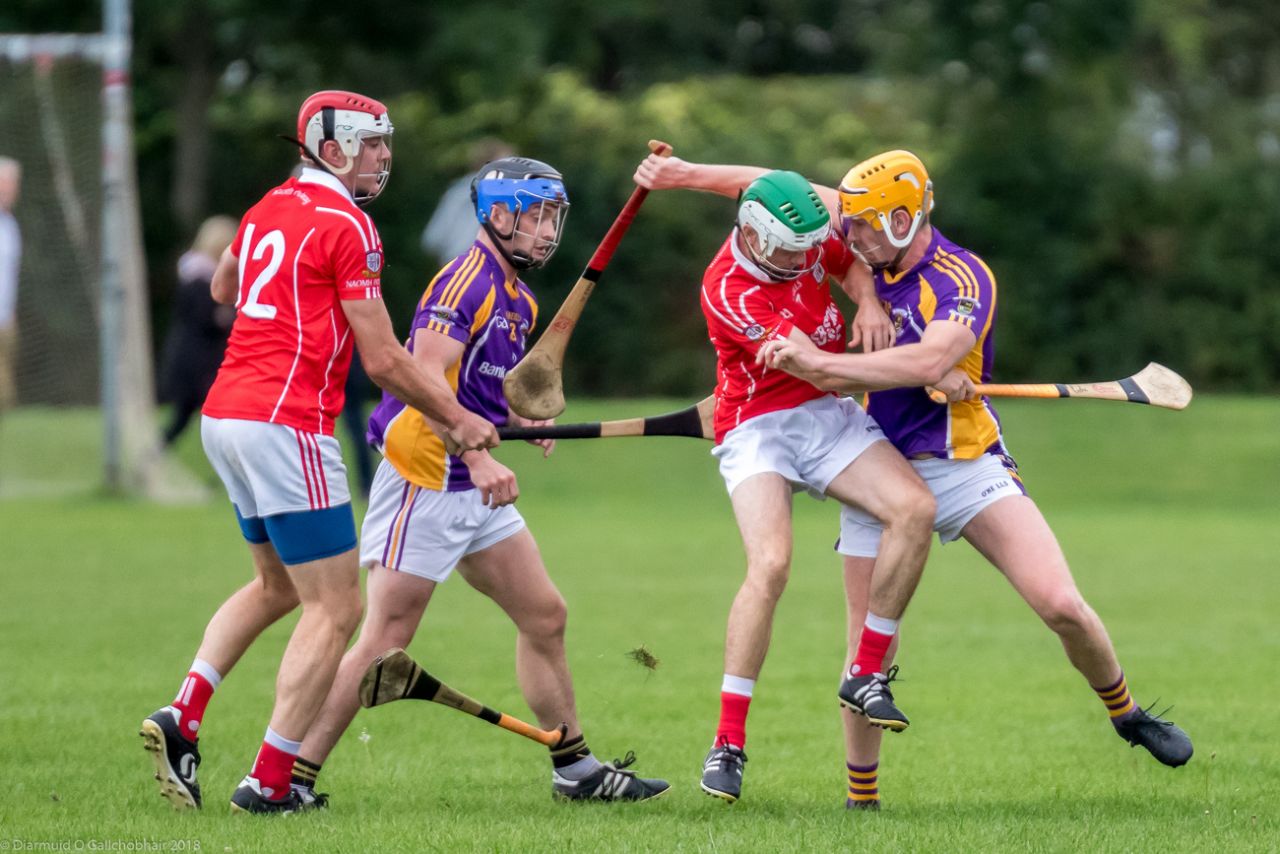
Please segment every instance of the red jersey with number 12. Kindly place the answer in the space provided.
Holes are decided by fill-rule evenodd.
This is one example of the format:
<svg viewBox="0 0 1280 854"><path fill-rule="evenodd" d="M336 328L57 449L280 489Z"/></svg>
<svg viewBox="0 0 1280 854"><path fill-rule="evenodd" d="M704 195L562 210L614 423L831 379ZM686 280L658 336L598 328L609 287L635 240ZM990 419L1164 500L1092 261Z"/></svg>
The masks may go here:
<svg viewBox="0 0 1280 854"><path fill-rule="evenodd" d="M380 274L383 264L381 241L371 219L355 205L349 192L335 177L314 169L305 169L301 175L273 189L245 215L231 248L239 263L238 311L221 367L202 410L209 417L264 421L330 436L344 401L344 388L352 358L353 337L340 300L380 299Z"/></svg>
<svg viewBox="0 0 1280 854"><path fill-rule="evenodd" d="M827 276L843 277L854 259L838 236L829 237L821 246L822 258L813 271L793 281L775 282L739 249L735 228L704 274L701 302L711 340L716 349L718 377L714 423L717 445L727 432L752 417L769 412L791 408L829 393L780 370L771 370L755 363L757 350L768 337L786 337L796 327L820 348L830 352L843 352L847 343L843 316L831 296Z"/></svg>

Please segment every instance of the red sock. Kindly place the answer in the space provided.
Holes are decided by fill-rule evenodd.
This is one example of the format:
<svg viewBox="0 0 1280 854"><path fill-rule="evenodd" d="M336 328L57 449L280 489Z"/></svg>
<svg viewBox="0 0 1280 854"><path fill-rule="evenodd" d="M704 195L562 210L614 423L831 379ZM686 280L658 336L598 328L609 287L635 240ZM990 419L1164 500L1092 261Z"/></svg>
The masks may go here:
<svg viewBox="0 0 1280 854"><path fill-rule="evenodd" d="M193 742L197 742L198 732L208 704L214 691L214 686L203 675L192 670L183 682L175 699L170 705L180 713L179 724L183 735Z"/></svg>
<svg viewBox="0 0 1280 854"><path fill-rule="evenodd" d="M251 776L259 782L264 797L274 800L278 800L288 794L290 789L292 769L297 755L296 749L291 753L281 749L264 740L256 759Z"/></svg>
<svg viewBox="0 0 1280 854"><path fill-rule="evenodd" d="M883 663L892 642L894 635L880 633L865 625L862 629L857 651L853 664L860 676L883 671Z"/></svg>
<svg viewBox="0 0 1280 854"><path fill-rule="evenodd" d="M745 723L752 697L721 691L721 714L716 736L716 743L725 742L740 748L745 748Z"/></svg>

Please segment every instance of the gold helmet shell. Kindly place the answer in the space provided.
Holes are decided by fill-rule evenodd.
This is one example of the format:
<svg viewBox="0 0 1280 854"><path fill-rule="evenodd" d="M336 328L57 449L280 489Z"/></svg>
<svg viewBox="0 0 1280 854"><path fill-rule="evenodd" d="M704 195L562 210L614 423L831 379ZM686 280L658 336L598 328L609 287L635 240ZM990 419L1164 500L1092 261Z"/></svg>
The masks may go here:
<svg viewBox="0 0 1280 854"><path fill-rule="evenodd" d="M849 220L862 217L878 232L882 232L890 244L901 250L909 245L932 210L934 204L932 183L923 162L913 153L903 150L893 150L872 157L854 166L844 177L839 188L842 230L848 236ZM912 224L906 235L900 238L895 236L890 225L890 215L899 208L905 209L912 218Z"/></svg>

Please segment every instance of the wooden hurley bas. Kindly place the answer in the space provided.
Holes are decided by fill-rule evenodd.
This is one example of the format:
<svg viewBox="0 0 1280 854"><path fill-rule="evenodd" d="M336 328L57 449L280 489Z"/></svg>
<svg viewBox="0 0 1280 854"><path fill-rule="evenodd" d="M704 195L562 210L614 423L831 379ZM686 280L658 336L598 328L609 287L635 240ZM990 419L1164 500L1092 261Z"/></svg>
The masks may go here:
<svg viewBox="0 0 1280 854"><path fill-rule="evenodd" d="M1086 398L1138 403L1175 410L1185 409L1192 399L1193 391L1189 383L1174 371L1153 362L1138 373L1125 379L1084 384L979 384L975 386L977 394L998 397L1047 398ZM946 403L945 395L931 389L930 396L935 402Z"/></svg>

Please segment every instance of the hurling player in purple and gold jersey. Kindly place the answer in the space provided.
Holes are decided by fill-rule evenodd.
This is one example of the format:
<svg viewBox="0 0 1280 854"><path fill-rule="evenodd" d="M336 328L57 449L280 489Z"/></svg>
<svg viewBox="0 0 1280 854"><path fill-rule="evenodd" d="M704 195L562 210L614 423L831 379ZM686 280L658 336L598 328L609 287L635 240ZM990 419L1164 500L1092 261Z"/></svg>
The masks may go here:
<svg viewBox="0 0 1280 854"><path fill-rule="evenodd" d="M1056 538L1022 483L1016 466L1006 451L1000 422L988 398L974 396L974 384L988 381L993 367L997 294L996 278L981 258L949 240L930 223L933 187L922 161L907 151L890 151L851 168L840 187L842 230L851 249L872 269L876 291L895 323L895 346L870 354L830 354L781 339L765 343L760 360L828 389L869 392L868 410L929 486L938 502L935 528L943 542L964 538L990 560L1060 639L1069 659L1101 699L1117 733L1132 745L1143 745L1158 761L1176 768L1192 757L1192 742L1180 728L1149 713L1135 702L1103 623L1081 596ZM839 550L844 556L849 603L864 602L881 532L877 522L857 510L842 508ZM850 808L878 808L879 731L845 713ZM850 631L854 645L863 619L851 603ZM947 404L935 404L925 390L930 385L947 396Z"/></svg>
<svg viewBox="0 0 1280 854"><path fill-rule="evenodd" d="M519 494L515 474L486 451L450 454L423 414L386 393L370 419L369 438L385 456L375 476L361 535L360 564L368 569L368 612L355 645L344 656L325 704L302 743L293 783L304 803L324 802L314 789L320 767L359 708L357 688L369 664L388 649L409 646L434 591L456 568L471 586L493 599L517 626L516 675L526 701L544 729L565 726L563 739L551 750L553 794L572 800L641 801L661 795L669 786L664 780L640 778L623 763L601 763L587 746L579 723L564 645L566 607L514 502ZM518 274L543 265L557 248L569 203L560 174L545 162L511 156L484 165L471 184L479 227L474 245L443 268L429 284L416 309L407 348L428 371L448 384L464 408L497 424L533 425L510 412L502 388L503 377L520 361L537 316L536 300ZM537 441L549 455L553 442Z"/></svg>

